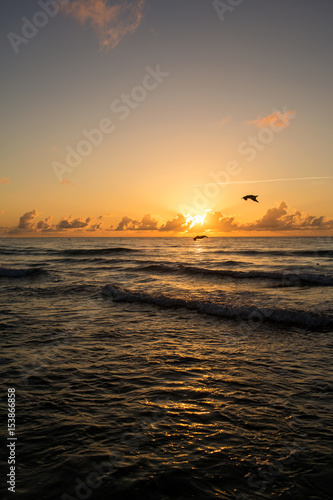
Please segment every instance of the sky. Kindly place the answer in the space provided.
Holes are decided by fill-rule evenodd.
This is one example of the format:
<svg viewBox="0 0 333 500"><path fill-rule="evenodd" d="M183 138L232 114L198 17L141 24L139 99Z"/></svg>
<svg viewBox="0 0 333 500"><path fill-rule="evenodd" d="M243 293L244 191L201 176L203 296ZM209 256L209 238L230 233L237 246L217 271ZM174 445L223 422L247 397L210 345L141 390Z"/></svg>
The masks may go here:
<svg viewBox="0 0 333 500"><path fill-rule="evenodd" d="M332 32L333 3L329 0L224 0L12 0L3 7L0 21L2 70L0 84L3 98L1 107L0 236L192 236L199 233L215 236L304 236L331 235L333 227L331 108L333 83ZM241 198L249 194L258 195L258 203Z"/></svg>

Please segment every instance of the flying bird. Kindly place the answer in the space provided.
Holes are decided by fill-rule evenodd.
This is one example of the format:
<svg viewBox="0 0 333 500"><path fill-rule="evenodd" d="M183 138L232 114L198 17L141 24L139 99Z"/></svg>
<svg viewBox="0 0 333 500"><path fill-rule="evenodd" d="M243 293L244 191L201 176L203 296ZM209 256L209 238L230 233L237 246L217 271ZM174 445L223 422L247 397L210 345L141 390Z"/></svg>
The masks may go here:
<svg viewBox="0 0 333 500"><path fill-rule="evenodd" d="M198 239L209 238L205 235L198 235L192 239L195 241Z"/></svg>
<svg viewBox="0 0 333 500"><path fill-rule="evenodd" d="M249 199L250 199L255 202L259 203L257 199L255 199L259 196L257 195L247 195L241 198L244 199L246 202L248 198Z"/></svg>

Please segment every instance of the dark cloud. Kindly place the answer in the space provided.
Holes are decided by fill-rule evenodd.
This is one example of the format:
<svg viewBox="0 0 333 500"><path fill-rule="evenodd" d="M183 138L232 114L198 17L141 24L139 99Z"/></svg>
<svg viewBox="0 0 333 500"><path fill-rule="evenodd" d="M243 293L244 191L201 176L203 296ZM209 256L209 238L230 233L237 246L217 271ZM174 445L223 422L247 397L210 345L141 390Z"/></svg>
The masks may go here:
<svg viewBox="0 0 333 500"><path fill-rule="evenodd" d="M91 224L87 229L87 231L92 232L97 232L102 230L103 228L103 218L104 217L100 216L96 219L99 221L94 224Z"/></svg>
<svg viewBox="0 0 333 500"><path fill-rule="evenodd" d="M285 202L281 202L279 207L270 208L262 218L257 220L252 224L248 225L248 229L266 229L275 230L283 224L284 226L292 224L292 220L287 221L288 216L287 215L287 206Z"/></svg>
<svg viewBox="0 0 333 500"><path fill-rule="evenodd" d="M93 218L89 217L84 221L80 219L78 218L77 218L71 221L70 218L66 220L66 219L61 220L57 225L57 229L61 230L68 229L80 229L87 228L87 227L92 219Z"/></svg>
<svg viewBox="0 0 333 500"><path fill-rule="evenodd" d="M331 229L333 228L333 220L325 218L324 216L317 217L302 213L299 211L291 211L285 202L281 202L279 206L268 210L264 216L253 223L242 226L241 229L249 230L290 231L296 230Z"/></svg>
<svg viewBox="0 0 333 500"><path fill-rule="evenodd" d="M190 234L195 232L210 231L217 233L264 231L274 232L281 231L294 231L329 230L333 229L333 220L322 216L314 216L295 210L290 209L285 202L281 202L277 207L269 208L265 214L254 222L242 224L236 221L235 217L229 217L218 211L206 212L203 224L195 219L180 213L174 218L160 225L157 220L147 213L140 221L124 216L115 228L113 226L103 227L103 215L96 218L89 217L85 219L68 217L61 220L56 224L52 224L52 217L47 217L37 222L38 212L34 209L21 215L17 227L8 228L4 227L0 228L3 234L16 235L27 233L62 233L68 231L84 231L97 233L107 231L155 231L163 233L181 233Z"/></svg>
<svg viewBox="0 0 333 500"><path fill-rule="evenodd" d="M182 232L188 229L189 229L189 223L187 223L187 221L186 217L182 214L177 214L176 218L166 222L166 224L162 225L158 230L164 232L169 231L178 232Z"/></svg>
<svg viewBox="0 0 333 500"><path fill-rule="evenodd" d="M48 217L35 223L35 220L38 215L38 211L34 209L29 212L27 212L21 216L17 226L12 228L7 228L6 234L21 234L34 232L39 233L53 232L54 233L70 230L74 230L83 229L91 231L98 231L102 229L103 219L101 215L97 219L97 223L91 224L93 218L89 217L84 220L78 218L71 220L71 217L61 220L56 224L51 224L52 217Z"/></svg>
<svg viewBox="0 0 333 500"><path fill-rule="evenodd" d="M130 224L132 223L133 219L130 218L126 216L124 216L121 221L116 228L115 231L122 231L128 229Z"/></svg>
<svg viewBox="0 0 333 500"><path fill-rule="evenodd" d="M39 221L36 225L36 230L45 232L48 231L54 231L55 229L54 227L50 222L52 218L50 217L48 217L44 220Z"/></svg>
<svg viewBox="0 0 333 500"><path fill-rule="evenodd" d="M26 213L20 217L19 222L17 229L27 231L31 231L33 226L32 221L38 216L38 212L34 209L31 211Z"/></svg>
<svg viewBox="0 0 333 500"><path fill-rule="evenodd" d="M27 212L20 217L19 222L17 227L11 228L8 232L8 234L18 234L22 233L31 232L35 230L35 227L33 223L34 219L38 216L38 213L36 209L34 209L29 212Z"/></svg>
<svg viewBox="0 0 333 500"><path fill-rule="evenodd" d="M149 214L146 214L142 219L137 228L139 230L157 230L158 228L158 221L152 218L153 217Z"/></svg>
<svg viewBox="0 0 333 500"><path fill-rule="evenodd" d="M115 231L134 230L158 230L158 221L152 218L151 214L146 214L141 221L137 221L126 216L123 217L121 221L116 228Z"/></svg>

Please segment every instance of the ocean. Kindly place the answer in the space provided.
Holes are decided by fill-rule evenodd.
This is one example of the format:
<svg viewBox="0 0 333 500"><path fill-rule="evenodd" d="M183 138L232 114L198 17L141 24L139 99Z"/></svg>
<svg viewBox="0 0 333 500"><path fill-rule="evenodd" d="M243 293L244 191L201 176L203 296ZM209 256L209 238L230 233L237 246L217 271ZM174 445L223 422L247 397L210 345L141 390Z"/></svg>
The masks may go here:
<svg viewBox="0 0 333 500"><path fill-rule="evenodd" d="M5 453L2 479L3 498L62 500L85 499L111 500L264 499L333 499L332 424L333 243L331 238L247 238L211 238L195 241L191 238L4 238L0 241L0 309L1 375L2 449ZM15 428L9 440L7 427L7 390L15 403ZM15 485L15 496L9 489L11 480Z"/></svg>

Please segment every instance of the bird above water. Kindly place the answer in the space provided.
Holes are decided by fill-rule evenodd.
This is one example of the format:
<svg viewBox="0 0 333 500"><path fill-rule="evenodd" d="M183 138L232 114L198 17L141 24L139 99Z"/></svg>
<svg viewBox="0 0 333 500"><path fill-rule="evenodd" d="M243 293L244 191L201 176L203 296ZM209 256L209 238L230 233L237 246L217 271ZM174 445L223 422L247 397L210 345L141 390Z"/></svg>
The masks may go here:
<svg viewBox="0 0 333 500"><path fill-rule="evenodd" d="M195 241L198 239L209 238L205 235L198 235L192 239Z"/></svg>
<svg viewBox="0 0 333 500"><path fill-rule="evenodd" d="M257 199L255 199L259 196L257 195L247 195L241 198L244 199L246 202L248 198L249 199L250 199L255 202L259 203Z"/></svg>

